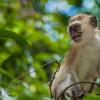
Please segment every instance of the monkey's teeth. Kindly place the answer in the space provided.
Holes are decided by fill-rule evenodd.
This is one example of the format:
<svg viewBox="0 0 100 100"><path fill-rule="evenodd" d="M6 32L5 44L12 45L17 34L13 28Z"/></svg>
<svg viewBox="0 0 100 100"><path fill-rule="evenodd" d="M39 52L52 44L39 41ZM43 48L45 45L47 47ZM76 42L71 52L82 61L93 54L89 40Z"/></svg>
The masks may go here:
<svg viewBox="0 0 100 100"><path fill-rule="evenodd" d="M74 35L76 36L72 36L73 40L76 42L80 41L81 40L81 36L79 35Z"/></svg>
<svg viewBox="0 0 100 100"><path fill-rule="evenodd" d="M82 37L79 35L73 35L75 36L71 36L74 38Z"/></svg>

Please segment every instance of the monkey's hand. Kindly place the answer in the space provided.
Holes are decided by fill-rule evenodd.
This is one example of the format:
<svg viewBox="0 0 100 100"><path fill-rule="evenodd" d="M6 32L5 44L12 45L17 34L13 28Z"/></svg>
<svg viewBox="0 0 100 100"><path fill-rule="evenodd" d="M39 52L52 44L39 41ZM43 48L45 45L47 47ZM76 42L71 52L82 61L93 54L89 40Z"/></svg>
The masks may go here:
<svg viewBox="0 0 100 100"><path fill-rule="evenodd" d="M74 83L77 82L76 76L73 70L68 68L69 67L65 67L61 66L58 72L56 72L54 79L51 84L50 88L51 90L51 94L53 97L54 98L56 99L54 100L64 100L60 97L59 99L60 94L61 95L65 88ZM66 91L67 96L71 96L69 97L73 96L73 90L76 96L80 95L81 90L80 85L76 85L78 86L75 86L71 88Z"/></svg>

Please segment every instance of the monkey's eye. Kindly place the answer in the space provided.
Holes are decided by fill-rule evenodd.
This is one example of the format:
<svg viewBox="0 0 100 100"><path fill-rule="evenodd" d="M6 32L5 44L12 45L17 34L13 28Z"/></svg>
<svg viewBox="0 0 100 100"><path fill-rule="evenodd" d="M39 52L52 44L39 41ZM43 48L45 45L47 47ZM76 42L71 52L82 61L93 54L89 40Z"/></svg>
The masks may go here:
<svg viewBox="0 0 100 100"><path fill-rule="evenodd" d="M69 32L72 34L79 31L81 26L80 24L75 24L69 27Z"/></svg>
<svg viewBox="0 0 100 100"><path fill-rule="evenodd" d="M75 26L76 30L80 30L81 25L79 24L78 24Z"/></svg>

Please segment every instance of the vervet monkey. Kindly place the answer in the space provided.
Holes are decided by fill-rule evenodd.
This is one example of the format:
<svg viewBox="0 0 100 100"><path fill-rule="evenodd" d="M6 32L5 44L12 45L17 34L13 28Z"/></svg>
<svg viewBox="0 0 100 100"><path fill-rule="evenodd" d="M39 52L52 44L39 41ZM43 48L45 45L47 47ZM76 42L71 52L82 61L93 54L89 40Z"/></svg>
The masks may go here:
<svg viewBox="0 0 100 100"><path fill-rule="evenodd" d="M58 98L61 94L64 89L68 86L76 82L81 81L95 81L93 80L100 76L100 34L98 29L97 28L97 21L96 17L90 16L92 15L82 14L77 14L77 15L70 18L68 26L68 30L70 34L70 36L73 42L68 54L65 57L64 61L60 68L58 72L56 72L54 79L51 84L50 91L51 89L51 93L54 98L54 100L63 100L62 98L58 99ZM70 95L73 89L75 91L76 95L78 95L82 92L81 91L80 85L77 85L67 91ZM86 84L82 87L86 90L88 90L90 87L89 83L87 86Z"/></svg>

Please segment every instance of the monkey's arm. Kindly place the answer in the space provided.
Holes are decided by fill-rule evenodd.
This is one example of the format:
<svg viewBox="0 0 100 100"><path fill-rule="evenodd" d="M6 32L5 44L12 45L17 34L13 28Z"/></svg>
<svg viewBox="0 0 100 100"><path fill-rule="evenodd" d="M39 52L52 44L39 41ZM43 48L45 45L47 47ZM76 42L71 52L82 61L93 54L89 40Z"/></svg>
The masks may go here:
<svg viewBox="0 0 100 100"><path fill-rule="evenodd" d="M55 99L56 100L60 100L56 98L60 97L58 96L61 95L65 88L70 85L78 81L77 80L76 74L72 69L67 67L66 65L66 67L62 66L61 66L59 70L55 75L55 77L51 85L51 91L52 95ZM79 89L77 85L77 90L74 92L78 93L79 91L80 86ZM67 92L67 93L71 94L71 90L70 88Z"/></svg>

